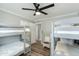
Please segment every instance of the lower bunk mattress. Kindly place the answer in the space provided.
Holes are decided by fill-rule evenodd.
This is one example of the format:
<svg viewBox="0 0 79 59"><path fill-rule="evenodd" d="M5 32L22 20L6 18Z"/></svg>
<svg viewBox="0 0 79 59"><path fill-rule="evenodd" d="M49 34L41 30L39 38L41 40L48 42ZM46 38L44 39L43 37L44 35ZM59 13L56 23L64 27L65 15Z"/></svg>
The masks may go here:
<svg viewBox="0 0 79 59"><path fill-rule="evenodd" d="M73 46L66 44L65 44L60 41L58 41L57 44L54 55L57 56L79 56L79 46L77 45L73 45Z"/></svg>
<svg viewBox="0 0 79 59"><path fill-rule="evenodd" d="M22 54L20 53L24 53L24 43L20 41L19 41L17 42L16 42L5 45L0 46L0 56L16 56ZM27 50L30 46L27 42L25 45L25 46Z"/></svg>

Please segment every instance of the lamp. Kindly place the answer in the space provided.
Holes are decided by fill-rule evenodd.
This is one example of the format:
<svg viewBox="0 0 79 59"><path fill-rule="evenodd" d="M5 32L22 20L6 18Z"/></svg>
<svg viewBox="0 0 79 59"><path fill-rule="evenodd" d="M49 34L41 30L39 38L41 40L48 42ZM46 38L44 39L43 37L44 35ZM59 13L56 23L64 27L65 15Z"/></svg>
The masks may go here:
<svg viewBox="0 0 79 59"><path fill-rule="evenodd" d="M40 15L41 13L40 12L36 12L36 15Z"/></svg>

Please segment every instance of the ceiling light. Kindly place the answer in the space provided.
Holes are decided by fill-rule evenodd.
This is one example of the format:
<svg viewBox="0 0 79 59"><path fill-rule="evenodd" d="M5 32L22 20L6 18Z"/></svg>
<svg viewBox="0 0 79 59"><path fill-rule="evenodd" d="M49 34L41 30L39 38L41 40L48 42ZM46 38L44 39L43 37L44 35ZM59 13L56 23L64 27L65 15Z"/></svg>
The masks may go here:
<svg viewBox="0 0 79 59"><path fill-rule="evenodd" d="M36 15L40 15L41 13L40 12L36 12Z"/></svg>

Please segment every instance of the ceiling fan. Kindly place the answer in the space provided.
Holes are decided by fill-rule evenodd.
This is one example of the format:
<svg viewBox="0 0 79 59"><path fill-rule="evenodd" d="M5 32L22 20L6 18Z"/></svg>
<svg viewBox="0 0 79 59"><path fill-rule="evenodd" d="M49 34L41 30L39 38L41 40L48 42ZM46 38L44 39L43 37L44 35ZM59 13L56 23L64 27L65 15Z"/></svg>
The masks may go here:
<svg viewBox="0 0 79 59"><path fill-rule="evenodd" d="M43 11L43 10L47 9L51 7L54 7L54 3L43 7L39 8L40 4L37 3L33 3L33 4L35 8L36 9L26 8L22 8L22 10L26 10L35 11L34 16L36 15L40 15L41 13L45 15L47 15L49 14Z"/></svg>

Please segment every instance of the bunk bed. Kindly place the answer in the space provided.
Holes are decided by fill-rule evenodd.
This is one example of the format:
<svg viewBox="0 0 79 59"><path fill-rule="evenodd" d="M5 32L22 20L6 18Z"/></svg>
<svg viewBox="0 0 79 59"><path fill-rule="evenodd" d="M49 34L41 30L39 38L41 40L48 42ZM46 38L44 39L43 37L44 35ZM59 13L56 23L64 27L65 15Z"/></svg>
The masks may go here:
<svg viewBox="0 0 79 59"><path fill-rule="evenodd" d="M74 40L79 40L79 26L74 26L76 27L72 26L69 26L65 27L66 26L62 27L56 28L55 29L54 35L56 41L57 38L60 38L60 41L58 41L56 46L55 53L56 57L57 55L62 56L70 56L68 55L73 56L79 56L79 45L74 44ZM56 43L56 42L55 41L55 43Z"/></svg>
<svg viewBox="0 0 79 59"><path fill-rule="evenodd" d="M1 27L0 28L0 56L18 56L24 53L24 54L30 52L31 53L31 41L30 34L31 36L29 28L27 26L26 28L22 27L11 27L3 26ZM32 54L30 54L30 55L31 55Z"/></svg>

